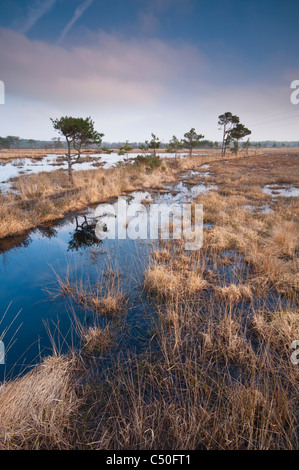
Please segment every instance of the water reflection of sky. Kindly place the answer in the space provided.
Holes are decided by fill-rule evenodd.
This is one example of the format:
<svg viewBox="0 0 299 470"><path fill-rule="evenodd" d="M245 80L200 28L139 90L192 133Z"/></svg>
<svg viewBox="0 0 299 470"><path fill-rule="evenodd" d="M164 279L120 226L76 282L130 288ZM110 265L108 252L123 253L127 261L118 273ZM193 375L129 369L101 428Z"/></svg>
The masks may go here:
<svg viewBox="0 0 299 470"><path fill-rule="evenodd" d="M299 195L299 188L297 188L291 185L285 185L277 187L278 186L272 185L267 185L261 190L266 194L273 196L271 197L276 197L280 196L285 197L298 197Z"/></svg>
<svg viewBox="0 0 299 470"><path fill-rule="evenodd" d="M147 258L145 251L147 247L143 244L128 240L108 240L98 241L91 246L89 239L85 247L81 236L79 245L75 237L76 232L76 222L74 218L69 218L56 231L54 235L50 237L41 234L38 230L30 235L30 243L24 247L18 247L0 255L0 294L2 315L11 302L5 318L0 327L2 332L6 329L19 311L19 315L5 336L4 341L7 348L10 342L14 342L8 351L6 360L8 372L13 364L30 363L38 358L39 350L46 354L51 348L51 343L45 328L45 320L53 333L58 325L62 336L67 338L69 345L73 339L69 331L72 320L72 309L77 314L81 321L91 321L92 316L91 312L82 310L67 297L61 297L53 298L47 290L57 292L56 272L63 280L68 272L73 283L82 280L93 285L104 281L105 274L111 269L120 273L120 283L124 291L130 295L130 309L127 320L128 326L132 321L132 316L140 315L140 302L135 300L143 296L140 284L143 268L143 264ZM14 338L14 333L21 324L20 330Z"/></svg>
<svg viewBox="0 0 299 470"><path fill-rule="evenodd" d="M67 169L67 162L63 159L61 155L49 154L47 156L40 159L41 160L27 158L12 160L14 161L6 162L3 158L1 161L1 154L0 157L0 190L5 191L11 189L11 179L23 175L37 174L43 172L51 172L60 169ZM110 168L120 162L126 161L127 159L136 158L137 154L133 153L126 155L119 155L115 152L108 154L93 154L89 155L88 161L84 161L84 155L82 155L82 161L78 163L73 163L73 170L85 170L96 169L99 164L105 169ZM175 154L165 153L158 153L157 155L166 158L174 158Z"/></svg>
<svg viewBox="0 0 299 470"><path fill-rule="evenodd" d="M125 293L129 295L128 313L125 321L128 334L125 344L122 340L122 348L140 348L144 343L148 330L148 313L152 309L142 289L142 276L149 259L148 252L156 241L136 240L128 238L124 240L99 239L95 234L96 224L103 219L108 225L112 221L111 217L103 216L100 208L90 208L82 215L71 215L54 225L49 225L34 231L26 237L19 237L14 248L12 241L8 246L5 241L0 241L0 284L1 316L9 306L8 312L0 327L0 335L10 324L16 315L20 312L14 323L5 335L4 341L8 349L7 353L5 374L9 373L13 364L21 364L15 368L14 375L22 369L22 364L36 363L40 352L47 353L51 350L51 343L45 328L45 320L54 334L58 326L62 336L66 338L68 343L76 342L70 333L73 310L81 321L92 322L92 313L78 307L67 297L50 298L48 290L57 289L56 272L63 280L68 272L72 281L82 280L94 285L103 281L107 272L111 270L119 273L119 283ZM162 203L166 208L171 204L186 202L195 195L212 189L203 183L192 185L185 183L167 188L172 192L135 192L123 198L126 203L142 214L141 224L146 222L146 216L150 207L146 202ZM2 365L1 367L2 381L4 370Z"/></svg>

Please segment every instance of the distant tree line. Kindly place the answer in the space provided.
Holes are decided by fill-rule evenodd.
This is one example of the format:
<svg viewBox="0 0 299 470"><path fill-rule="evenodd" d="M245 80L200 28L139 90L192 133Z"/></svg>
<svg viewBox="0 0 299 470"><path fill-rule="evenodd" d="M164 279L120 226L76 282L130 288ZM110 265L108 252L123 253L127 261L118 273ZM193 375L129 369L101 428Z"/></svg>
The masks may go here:
<svg viewBox="0 0 299 470"><path fill-rule="evenodd" d="M63 149L67 148L67 143L59 137L48 140L23 139L17 136L9 136L5 137L0 137L0 149ZM250 148L299 148L299 141L279 141L267 140L265 141L250 141ZM208 139L203 139L198 143L197 148L200 149L216 149L221 148L221 142L206 140ZM103 141L100 149L119 149L127 144L124 142L111 142ZM129 144L132 149L140 149L146 142L130 142ZM170 148L172 139L168 144L161 141L160 148L164 150ZM93 144L88 146L91 148L97 149L99 145ZM241 145L246 147L246 141Z"/></svg>
<svg viewBox="0 0 299 470"><path fill-rule="evenodd" d="M245 125L240 122L240 118L230 112L227 112L218 116L218 125L222 132L222 142L207 140L203 134L197 134L194 128L184 134L183 138L179 139L175 134L168 143L161 142L157 136L152 132L151 139L143 142L106 142L102 141L103 134L96 132L94 128L94 124L90 117L85 119L81 118L75 118L66 116L59 119L51 119L54 129L60 133L66 140L62 140L60 136L51 138L51 141L30 139L23 139L18 136L12 136L0 137L0 149L68 149L68 155L70 155L70 149L74 150L77 154L77 158L80 158L81 150L87 148L99 150L110 153L111 149L118 149L120 155L127 155L132 149L138 149L152 153L155 156L158 150L161 149L176 153L183 149L188 149L191 156L194 149L216 149L221 148L221 154L223 157L228 149L237 155L239 148L243 149L247 152L251 148L295 148L299 147L299 141L274 141L270 140L257 142L250 142L249 138L245 142L241 142L244 138L249 136L251 132Z"/></svg>
<svg viewBox="0 0 299 470"><path fill-rule="evenodd" d="M60 137L54 138L50 141L45 140L23 139L17 136L8 136L6 137L0 137L0 149L51 149L66 148L66 142L62 141Z"/></svg>

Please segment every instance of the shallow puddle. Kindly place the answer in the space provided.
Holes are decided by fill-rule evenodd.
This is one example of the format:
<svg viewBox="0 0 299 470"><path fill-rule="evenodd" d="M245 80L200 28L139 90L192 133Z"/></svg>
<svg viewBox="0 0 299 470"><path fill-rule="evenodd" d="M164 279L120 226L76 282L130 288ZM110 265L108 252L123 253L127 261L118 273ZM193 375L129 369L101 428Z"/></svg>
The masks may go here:
<svg viewBox="0 0 299 470"><path fill-rule="evenodd" d="M177 205L179 209L185 203L192 202L198 195L217 190L217 186L203 183L193 184L183 181L170 185L164 191L136 191L118 199L128 208L133 210L132 214L126 210L125 214L116 210L115 203L89 208L83 213L68 216L60 222L47 225L33 231L29 234L0 241L0 297L1 303L0 322L0 336L5 331L6 366L0 370L0 382L5 378L13 377L39 362L41 356L51 353L52 347L46 325L63 353L72 345L78 345L79 339L73 327L76 318L85 326L93 325L96 317L101 327L108 323L121 325L121 334L114 345L113 353L133 351L140 352L148 345L151 337L151 326L155 310L151 299L144 291L142 286L144 269L148 266L151 252L158 242L157 238L169 238L168 230L158 223L154 226L148 225L149 215L153 204L165 206L161 209L167 216L170 205ZM75 302L74 297L66 292L62 295L56 278L67 279L71 286L90 286L105 290L108 282L116 282L118 290L126 296L125 316L112 317L91 311L89 307ZM222 253L225 259L223 265L215 268L213 259L207 266L212 270L216 269L225 284L238 281L241 275L245 283L247 275L247 267L242 257L233 252ZM130 236L123 239L108 236L114 229L122 231L126 228L131 230ZM149 237L150 229L160 235L156 238ZM174 225L177 215L174 211L171 221ZM146 227L143 238L139 227ZM205 223L204 228L209 229L213 225ZM133 217L138 212L138 225ZM6 316L1 319L7 308Z"/></svg>
<svg viewBox="0 0 299 470"><path fill-rule="evenodd" d="M11 180L24 174L28 175L33 174L37 174L43 172L51 172L60 169L67 170L67 162L64 160L62 155L50 154L40 159L40 160L27 158L6 162L0 158L0 189L3 193L12 189L12 184ZM107 169L117 165L118 163L133 159L137 157L137 153L130 153L127 155L119 155L115 151L110 154L90 154L88 160L84 159L84 155L82 155L82 161L78 163L73 163L73 170L91 170L100 167ZM170 153L158 153L156 154L162 158L175 158L175 155ZM184 158L185 154L181 154L176 158Z"/></svg>
<svg viewBox="0 0 299 470"><path fill-rule="evenodd" d="M78 343L78 338L73 330L74 314L84 325L93 323L94 313L87 308L77 305L71 295L59 295L57 276L62 280L68 279L71 285L82 282L92 285L104 285L106 276L112 272L117 273L117 282L120 289L128 298L127 313L123 320L123 327L126 331L126 336L116 348L140 351L149 340L149 325L153 310L152 306L142 288L143 273L149 261L151 252L157 241L146 236L145 239L134 237L135 224L131 228L131 236L124 239L107 238L109 231L113 230L118 222L118 214L114 212L114 204L102 204L95 208L88 208L85 213L67 216L64 220L32 231L28 236L11 238L0 242L0 297L1 301L0 324L0 335L6 330L4 341L6 346L6 363L5 370L1 369L0 381L7 377L12 377L39 361L39 357L51 352L51 341L45 327L45 323L55 338L59 337L62 351L66 351L69 345ZM161 205L167 216L169 205L187 202L197 195L209 191L213 187L206 185L189 185L185 183L179 183L168 188L168 192L134 192L118 199L139 213L139 225L147 227L148 214L153 203ZM161 237L169 239L169 231L164 232L163 226L158 222L151 229ZM130 229L130 217L122 220L122 228ZM99 315L99 322L104 325L112 319ZM7 312L1 323L1 318L7 309ZM175 212L172 221L174 223L176 216Z"/></svg>
<svg viewBox="0 0 299 470"><path fill-rule="evenodd" d="M248 204L243 207L251 212L256 213L271 213L272 211L272 210L268 204L263 205L261 206L257 206Z"/></svg>
<svg viewBox="0 0 299 470"><path fill-rule="evenodd" d="M284 185L283 189L281 186L278 187L274 185L267 185L261 190L266 194L270 195L273 197L277 197L281 196L286 197L298 197L299 195L299 188L289 185Z"/></svg>

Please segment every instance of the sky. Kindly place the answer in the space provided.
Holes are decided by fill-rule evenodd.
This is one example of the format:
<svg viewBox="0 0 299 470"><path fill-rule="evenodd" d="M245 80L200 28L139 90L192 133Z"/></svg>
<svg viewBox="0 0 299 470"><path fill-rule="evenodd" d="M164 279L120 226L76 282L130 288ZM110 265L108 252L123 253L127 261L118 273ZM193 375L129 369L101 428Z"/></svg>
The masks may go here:
<svg viewBox="0 0 299 470"><path fill-rule="evenodd" d="M49 139L57 136L49 119L64 116L92 117L96 130L105 134L104 140L108 142L149 140L153 131L163 142L167 142L175 135L180 138L193 127L207 139L221 141L221 133L218 124L218 116L228 111L238 115L242 123L252 130L251 140L299 140L299 106L291 103L291 82L299 79L299 0L173 0L0 0L0 79L5 84L5 104L0 104L0 136L17 135L22 138Z"/></svg>

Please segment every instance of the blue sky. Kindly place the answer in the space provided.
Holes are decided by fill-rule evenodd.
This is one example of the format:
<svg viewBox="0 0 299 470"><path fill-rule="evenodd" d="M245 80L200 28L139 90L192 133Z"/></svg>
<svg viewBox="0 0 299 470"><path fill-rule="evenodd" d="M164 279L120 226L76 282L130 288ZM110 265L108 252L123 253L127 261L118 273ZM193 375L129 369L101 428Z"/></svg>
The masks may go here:
<svg viewBox="0 0 299 470"><path fill-rule="evenodd" d="M252 140L299 140L299 107L290 103L290 83L299 78L299 35L298 31L299 5L298 0L221 0L0 0L0 78L6 86L6 103L0 106L1 135L18 135L31 138L50 138L55 135L49 118L64 115L92 116L99 131L104 132L106 141L147 140L153 131L164 141L168 141L175 133L179 138L192 127L213 141L221 139L216 120L219 114L229 111L239 115L242 122L252 130Z"/></svg>

